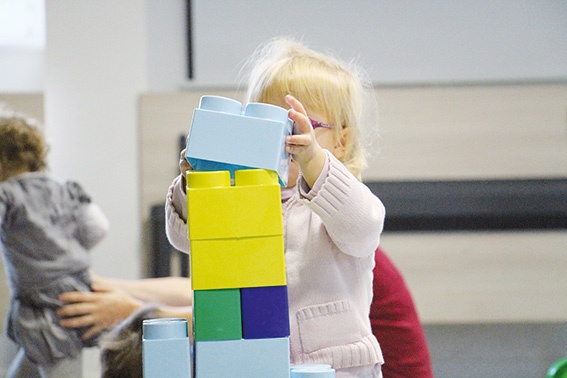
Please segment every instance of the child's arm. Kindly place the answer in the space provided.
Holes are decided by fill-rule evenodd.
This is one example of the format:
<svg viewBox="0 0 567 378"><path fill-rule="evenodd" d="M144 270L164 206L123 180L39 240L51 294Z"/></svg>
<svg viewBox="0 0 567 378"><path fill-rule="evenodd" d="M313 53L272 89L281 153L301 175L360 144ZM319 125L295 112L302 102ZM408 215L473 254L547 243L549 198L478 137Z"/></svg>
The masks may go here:
<svg viewBox="0 0 567 378"><path fill-rule="evenodd" d="M325 164L326 155L323 149L317 142L313 128L307 116L307 112L301 103L293 96L287 95L285 99L291 108L289 111L289 118L293 120L295 125L293 131L298 133L286 137L286 151L293 154L293 159L300 165L302 176L307 184L312 187L321 173Z"/></svg>
<svg viewBox="0 0 567 378"><path fill-rule="evenodd" d="M191 279L183 277L171 277L151 278L134 280L102 277L91 272L92 285L93 291L100 291L112 289L124 291L136 298L145 302L161 303L172 306L187 306L192 304L192 300Z"/></svg>
<svg viewBox="0 0 567 378"><path fill-rule="evenodd" d="M186 317L190 322L192 307L192 300L190 278L173 277L133 280L106 278L91 274L93 279L92 292L84 292L80 291L63 293L59 297L60 301L67 303L57 311L58 316L63 318L59 323L65 328L77 328L90 327L82 338L87 339L122 321L135 311L141 308L147 303L161 303L157 309L159 317Z"/></svg>
<svg viewBox="0 0 567 378"><path fill-rule="evenodd" d="M380 199L373 194L370 189L349 172L347 168L335 157L327 151L328 165L326 174L318 180L324 180L324 185L320 183L315 184L316 192L306 193L301 184L299 184L302 191L302 201L312 210L321 217L328 234L341 251L347 254L360 257L373 253L379 243L385 216L385 209Z"/></svg>
<svg viewBox="0 0 567 378"><path fill-rule="evenodd" d="M99 206L93 203L88 203L83 206L79 216L77 234L76 236L81 245L87 249L91 249L105 237L109 230L109 222Z"/></svg>

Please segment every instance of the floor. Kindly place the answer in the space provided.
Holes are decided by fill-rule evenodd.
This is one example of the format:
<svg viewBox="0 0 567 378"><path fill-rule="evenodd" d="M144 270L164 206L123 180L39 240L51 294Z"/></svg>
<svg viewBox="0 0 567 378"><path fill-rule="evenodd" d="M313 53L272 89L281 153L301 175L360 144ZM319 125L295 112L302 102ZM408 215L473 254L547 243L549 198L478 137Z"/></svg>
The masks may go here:
<svg viewBox="0 0 567 378"><path fill-rule="evenodd" d="M525 378L544 377L549 366L559 358L567 356L567 322L536 324L486 324L464 325L426 325L425 330L431 353L436 378L468 378L472 377Z"/></svg>

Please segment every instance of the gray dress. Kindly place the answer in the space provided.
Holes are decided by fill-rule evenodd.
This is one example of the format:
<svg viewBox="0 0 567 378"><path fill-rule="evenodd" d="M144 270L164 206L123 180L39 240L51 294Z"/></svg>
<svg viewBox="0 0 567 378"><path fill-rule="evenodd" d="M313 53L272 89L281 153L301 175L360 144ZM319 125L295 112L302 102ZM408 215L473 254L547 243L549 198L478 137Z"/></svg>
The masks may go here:
<svg viewBox="0 0 567 378"><path fill-rule="evenodd" d="M47 174L38 172L24 174L0 183L0 245L12 296L7 321L7 335L21 347L32 362L41 365L53 364L61 359L77 357L83 346L91 346L95 340L82 341L81 336L82 330L64 329L59 324L59 319L55 312L62 304L57 298L59 294L69 291L90 291L90 281L88 271L91 262L88 250L101 240L107 232L107 222L101 212L94 212L90 198L78 183L59 180Z"/></svg>

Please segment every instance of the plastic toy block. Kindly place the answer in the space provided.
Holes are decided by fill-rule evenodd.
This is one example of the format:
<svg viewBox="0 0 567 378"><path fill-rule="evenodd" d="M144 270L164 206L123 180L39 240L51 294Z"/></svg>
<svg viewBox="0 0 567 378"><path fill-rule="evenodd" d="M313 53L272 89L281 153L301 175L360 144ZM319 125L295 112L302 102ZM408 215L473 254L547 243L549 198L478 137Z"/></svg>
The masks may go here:
<svg viewBox="0 0 567 378"><path fill-rule="evenodd" d="M289 378L290 374L289 362L290 358L289 351L289 338L274 338L268 339L216 341L197 341L195 347L195 378L245 378L258 377L281 378Z"/></svg>
<svg viewBox="0 0 567 378"><path fill-rule="evenodd" d="M179 377L191 377L191 360L190 344L188 334L187 321L184 319L171 318L167 319L159 319L143 320L143 326L142 352L143 374L144 378Z"/></svg>
<svg viewBox="0 0 567 378"><path fill-rule="evenodd" d="M289 316L287 286L272 286L270 287L245 288L241 289L242 322L244 339L273 338L290 336Z"/></svg>
<svg viewBox="0 0 567 378"><path fill-rule="evenodd" d="M283 234L283 225L281 203L281 193L275 172L264 170L241 170L235 172L235 185L231 186L228 171L212 172L202 172L190 171L187 175L188 231L190 240L264 236L279 235Z"/></svg>
<svg viewBox="0 0 567 378"><path fill-rule="evenodd" d="M290 156L285 150L285 137L293 133L293 122L288 118L286 109L273 105L258 103L249 103L243 112L241 103L232 99L216 96L202 96L199 107L194 110L193 117L186 148L186 158L196 171L228 170L232 172L243 167L268 169L277 172L282 185L286 186L289 173Z"/></svg>
<svg viewBox="0 0 567 378"><path fill-rule="evenodd" d="M305 364L303 365L295 365L290 367L290 378L335 378L336 374L335 370L329 365L321 364Z"/></svg>
<svg viewBox="0 0 567 378"><path fill-rule="evenodd" d="M224 289L222 290L198 290L194 291L194 339L199 341L208 340L233 340L242 338L241 305L240 293L239 289Z"/></svg>
<svg viewBox="0 0 567 378"><path fill-rule="evenodd" d="M191 277L193 290L201 290L269 286L281 286L286 285L286 279L283 235L265 237L204 240L191 240Z"/></svg>

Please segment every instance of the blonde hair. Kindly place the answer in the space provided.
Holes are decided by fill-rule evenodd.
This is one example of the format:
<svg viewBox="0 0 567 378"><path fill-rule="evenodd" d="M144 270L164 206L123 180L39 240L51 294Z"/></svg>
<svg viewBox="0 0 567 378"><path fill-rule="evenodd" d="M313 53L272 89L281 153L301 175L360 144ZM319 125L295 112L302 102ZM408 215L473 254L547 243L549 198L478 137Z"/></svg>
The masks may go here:
<svg viewBox="0 0 567 378"><path fill-rule="evenodd" d="M2 168L0 172L0 180L4 180L20 172L32 172L45 170L47 166L46 157L48 149L38 125L38 121L12 111L0 109L0 164Z"/></svg>
<svg viewBox="0 0 567 378"><path fill-rule="evenodd" d="M317 52L300 43L288 38L275 38L258 48L246 65L251 67L249 75L246 102L281 103L287 94L291 94L303 103L305 107L326 117L327 122L335 126L335 140L339 142L342 128L350 129L345 142L345 153L342 159L343 164L357 177L361 180L361 172L366 166L365 150L361 142L364 113L369 110L368 101L371 97L371 86L363 79L364 75L361 69L353 63L347 64L334 57Z"/></svg>

